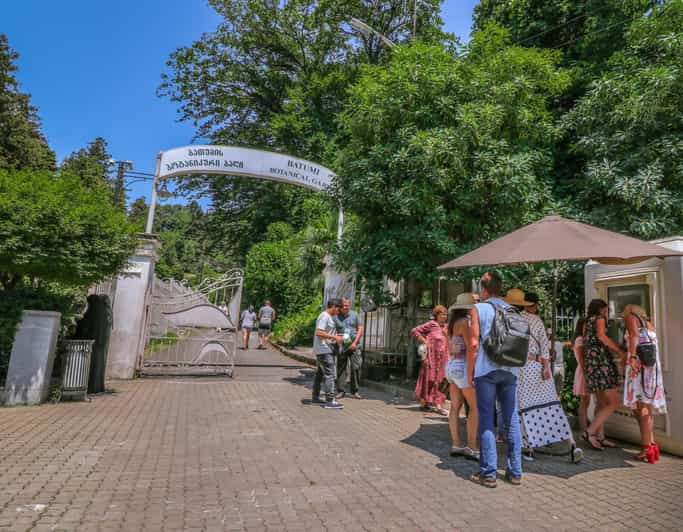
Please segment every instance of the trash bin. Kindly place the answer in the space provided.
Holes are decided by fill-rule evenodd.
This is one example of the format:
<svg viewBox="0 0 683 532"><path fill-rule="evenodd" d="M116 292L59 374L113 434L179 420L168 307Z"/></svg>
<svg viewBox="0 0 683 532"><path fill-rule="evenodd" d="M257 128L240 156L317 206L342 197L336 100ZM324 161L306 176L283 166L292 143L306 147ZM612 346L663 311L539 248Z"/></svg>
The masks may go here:
<svg viewBox="0 0 683 532"><path fill-rule="evenodd" d="M76 398L82 400L86 399L89 377L91 356L94 340L68 340L63 342L64 346L62 382L62 397Z"/></svg>

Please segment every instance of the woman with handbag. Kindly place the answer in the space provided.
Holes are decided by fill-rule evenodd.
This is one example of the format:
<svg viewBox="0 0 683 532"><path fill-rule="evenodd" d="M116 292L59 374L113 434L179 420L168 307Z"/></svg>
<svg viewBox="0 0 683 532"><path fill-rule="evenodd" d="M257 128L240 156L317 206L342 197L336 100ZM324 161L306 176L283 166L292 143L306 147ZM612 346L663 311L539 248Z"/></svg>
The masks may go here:
<svg viewBox="0 0 683 532"><path fill-rule="evenodd" d="M449 426L452 442L451 456L463 456L468 459L479 461L479 452L477 444L478 417L477 413L476 396L474 388L469 386L466 355L467 347L471 343L470 322L470 309L475 305L475 300L471 292L458 295L455 304L450 307L448 330L450 353L446 368L446 377L448 382L451 405L449 416ZM459 422L460 412L465 403L469 406L466 412L467 440L461 442Z"/></svg>
<svg viewBox="0 0 683 532"><path fill-rule="evenodd" d="M653 325L642 308L634 304L630 304L625 307L623 312L626 328L626 334L627 356L625 370L624 395L624 405L633 410L638 421L640 430L642 451L634 457L636 460L654 463L659 459L659 447L654 438L654 425L653 414L666 414L666 405L661 368L657 346L657 336Z"/></svg>
<svg viewBox="0 0 683 532"><path fill-rule="evenodd" d="M445 367L448 356L448 344L445 329L447 317L447 309L441 305L436 305L432 312L432 319L412 329L411 334L420 344L426 346L426 351L419 372L415 392L416 397L420 400L421 409L427 411L432 410L442 415L446 416L450 413L442 407L446 398L444 393L439 390L439 386L445 376Z"/></svg>

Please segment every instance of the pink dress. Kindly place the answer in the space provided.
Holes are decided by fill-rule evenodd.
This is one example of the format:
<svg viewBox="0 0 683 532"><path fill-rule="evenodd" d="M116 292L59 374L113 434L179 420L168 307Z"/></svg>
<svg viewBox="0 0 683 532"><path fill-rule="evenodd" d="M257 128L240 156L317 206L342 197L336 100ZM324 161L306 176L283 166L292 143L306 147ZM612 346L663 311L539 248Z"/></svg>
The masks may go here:
<svg viewBox="0 0 683 532"><path fill-rule="evenodd" d="M415 338L419 335L426 337L428 351L426 359L427 364L423 363L420 368L415 391L416 397L429 403L442 404L445 400L445 395L438 390L438 386L445 376L445 367L448 360L448 343L442 327L435 320L431 320L412 329L411 333Z"/></svg>
<svg viewBox="0 0 683 532"><path fill-rule="evenodd" d="M573 387L573 394L577 396L590 395L590 391L587 389L585 381L584 374L582 367L577 363L577 366L575 371ZM573 347L574 353L578 363L579 357L576 352L581 348L583 348L584 340L582 336L576 337Z"/></svg>

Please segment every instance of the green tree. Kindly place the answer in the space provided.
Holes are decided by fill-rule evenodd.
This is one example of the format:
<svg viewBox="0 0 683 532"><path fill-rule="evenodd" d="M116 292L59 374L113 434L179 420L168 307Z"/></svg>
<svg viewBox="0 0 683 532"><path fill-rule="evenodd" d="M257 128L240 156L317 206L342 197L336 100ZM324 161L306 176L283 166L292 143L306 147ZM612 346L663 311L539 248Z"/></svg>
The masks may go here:
<svg viewBox="0 0 683 532"><path fill-rule="evenodd" d="M149 208L144 197L139 197L131 203L128 212L128 218L135 228L137 232L144 232L146 227L146 222Z"/></svg>
<svg viewBox="0 0 683 532"><path fill-rule="evenodd" d="M245 300L257 305L266 299L270 299L281 315L293 313L310 303L311 299L315 294L314 290L302 279L301 273L303 265L298 259L298 244L296 235L292 227L282 222L270 225L265 241L255 244L249 251L246 258L245 273Z"/></svg>
<svg viewBox="0 0 683 532"><path fill-rule="evenodd" d="M110 187L109 164L111 158L106 140L101 137L97 137L96 139L88 143L87 147L82 148L66 157L60 166L60 170L64 173L80 177L84 185L88 188L95 187Z"/></svg>
<svg viewBox="0 0 683 532"><path fill-rule="evenodd" d="M15 63L19 56L10 46L6 35L0 33L0 169L52 169L55 165L55 157L53 152L49 147L42 132L36 108L31 104L30 95L19 91L19 83L15 76L17 67Z"/></svg>
<svg viewBox="0 0 683 532"><path fill-rule="evenodd" d="M513 43L529 47L556 48L564 50L564 62L574 64L578 63L591 69L599 70L615 51L620 50L625 44L624 31L632 21L642 16L654 2L650 0L581 0L568 2L563 0L481 0L474 9L474 30L478 30L493 22L508 29Z"/></svg>
<svg viewBox="0 0 683 532"><path fill-rule="evenodd" d="M341 118L338 192L346 211L356 215L344 239L341 257L347 265L355 264L364 278L375 283L385 275L391 278L432 282L436 265L483 242L540 217L551 201L549 173L552 163L552 146L556 133L549 107L568 85L569 75L557 68L558 52L510 46L508 34L495 25L475 34L464 57L456 57L443 47L419 44L397 48L386 66L369 66L351 90L350 100Z"/></svg>
<svg viewBox="0 0 683 532"><path fill-rule="evenodd" d="M0 241L0 280L6 289L12 288L23 276L81 286L109 277L121 269L135 249L136 242L132 226L126 220L124 214L112 206L105 189L84 187L79 177L67 175L56 176L46 171L14 171L0 170Z"/></svg>
<svg viewBox="0 0 683 532"><path fill-rule="evenodd" d="M211 0L211 4L224 20L214 32L207 33L190 46L178 49L171 56L159 93L180 104L180 119L192 121L198 126L198 135L209 138L214 142L258 147L286 152L325 164L333 160L335 151L332 141L336 133L336 116L342 108L348 86L353 82L362 63L384 61L389 49L374 35L363 36L352 30L347 22L353 17L360 18L397 43L409 39L412 29L412 10L406 7L404 0L326 0L319 2L300 0L281 2L254 0ZM279 184L221 176L185 179L183 190L212 198L212 227L209 248L213 251L230 249L238 260L243 260L252 244L263 241L268 225L284 220L299 229L299 218L305 201L314 197L315 193ZM418 12L418 37L433 41L447 38L440 30L439 1L423 2Z"/></svg>
<svg viewBox="0 0 683 532"><path fill-rule="evenodd" d="M579 215L591 222L643 238L653 238L683 231L683 73L683 1L674 0L656 10L652 16L637 20L626 34L627 47L612 57L604 74L592 84L588 92L564 119L564 126L574 154L583 162L582 172L567 184L567 201L575 206Z"/></svg>

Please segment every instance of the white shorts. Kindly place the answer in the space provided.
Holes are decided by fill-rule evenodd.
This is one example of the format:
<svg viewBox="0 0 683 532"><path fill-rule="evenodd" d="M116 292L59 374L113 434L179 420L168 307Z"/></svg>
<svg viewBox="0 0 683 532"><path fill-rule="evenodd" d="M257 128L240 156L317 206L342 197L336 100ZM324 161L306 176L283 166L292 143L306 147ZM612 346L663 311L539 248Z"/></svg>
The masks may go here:
<svg viewBox="0 0 683 532"><path fill-rule="evenodd" d="M446 366L446 377L449 382L454 384L459 388L469 388L467 376L467 362L465 358L450 358Z"/></svg>

